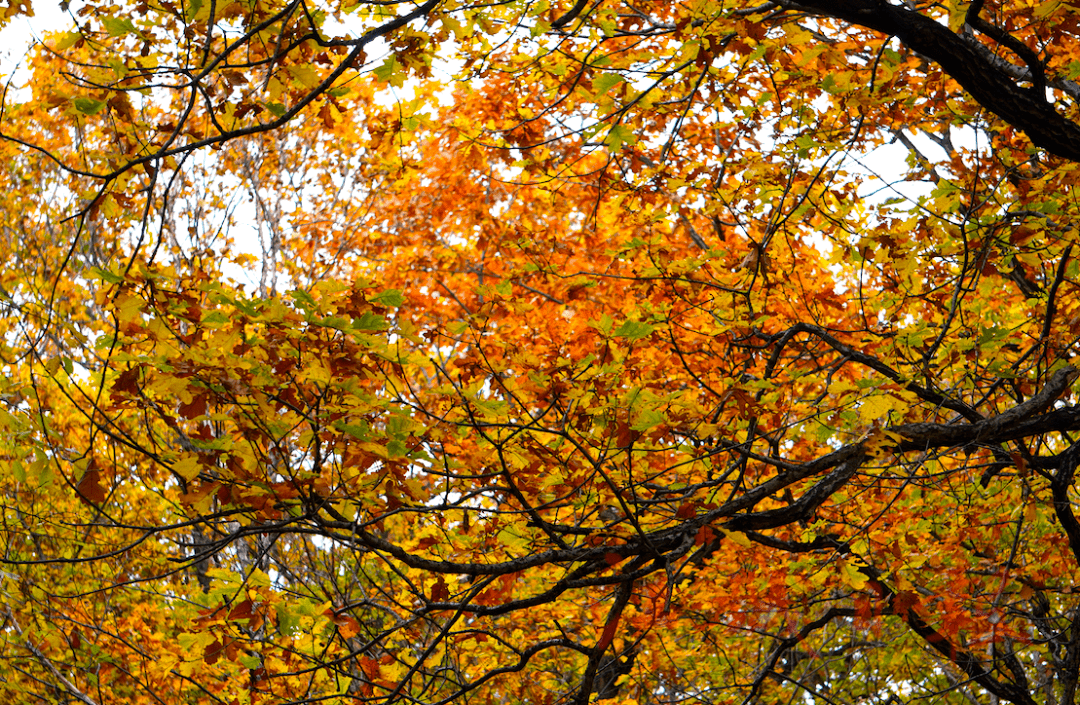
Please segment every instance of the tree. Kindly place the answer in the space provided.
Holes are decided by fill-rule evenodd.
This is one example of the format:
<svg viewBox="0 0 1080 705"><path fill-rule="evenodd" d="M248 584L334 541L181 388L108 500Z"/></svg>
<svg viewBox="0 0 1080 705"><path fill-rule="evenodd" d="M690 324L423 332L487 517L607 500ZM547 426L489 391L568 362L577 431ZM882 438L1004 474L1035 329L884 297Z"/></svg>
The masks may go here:
<svg viewBox="0 0 1080 705"><path fill-rule="evenodd" d="M1079 206L1072 191L1080 157L1078 7L1067 2L895 4L871 0L738 3L197 2L92 3L77 10L74 27L29 50L27 85L8 87L0 126L6 170L2 412L2 692L10 702L488 703L865 702L1074 703L1080 670L1080 524L1075 515L1080 420L1071 355L1080 333Z"/></svg>

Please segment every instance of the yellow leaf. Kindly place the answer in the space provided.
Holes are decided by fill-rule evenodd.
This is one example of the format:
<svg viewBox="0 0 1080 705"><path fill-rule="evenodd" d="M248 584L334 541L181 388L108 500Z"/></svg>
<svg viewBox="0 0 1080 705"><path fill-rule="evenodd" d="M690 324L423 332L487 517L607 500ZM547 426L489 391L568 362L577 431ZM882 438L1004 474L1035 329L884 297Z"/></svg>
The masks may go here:
<svg viewBox="0 0 1080 705"><path fill-rule="evenodd" d="M865 422L870 423L885 418L894 410L903 410L905 406L903 402L888 394L882 394L863 399L860 403L859 410L861 420Z"/></svg>
<svg viewBox="0 0 1080 705"><path fill-rule="evenodd" d="M751 547L752 543L745 533L736 531L724 531L724 536L736 544L744 548L748 548Z"/></svg>
<svg viewBox="0 0 1080 705"><path fill-rule="evenodd" d="M198 458L194 456L188 456L176 462L172 466L172 471L189 481L195 479L198 475L201 469L201 464Z"/></svg>
<svg viewBox="0 0 1080 705"><path fill-rule="evenodd" d="M841 560L839 564L839 574L843 583L856 590L861 590L865 588L869 580L856 566L845 560Z"/></svg>

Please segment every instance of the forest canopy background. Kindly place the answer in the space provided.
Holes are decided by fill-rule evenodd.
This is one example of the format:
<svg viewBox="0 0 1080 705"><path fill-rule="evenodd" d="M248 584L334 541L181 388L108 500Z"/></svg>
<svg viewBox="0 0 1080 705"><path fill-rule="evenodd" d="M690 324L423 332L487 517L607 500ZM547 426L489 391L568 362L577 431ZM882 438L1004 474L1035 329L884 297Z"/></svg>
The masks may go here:
<svg viewBox="0 0 1080 705"><path fill-rule="evenodd" d="M1 115L0 274L0 694L9 701L55 703L680 703L1074 703L1080 671L1080 524L1075 517L1079 419L1071 360L1080 333L1075 180L1080 156L1080 6L1067 2L552 2L170 0L86 3L24 57L25 85L7 81ZM891 144L907 161L875 180L864 157ZM32 9L13 0L0 13L9 24Z"/></svg>

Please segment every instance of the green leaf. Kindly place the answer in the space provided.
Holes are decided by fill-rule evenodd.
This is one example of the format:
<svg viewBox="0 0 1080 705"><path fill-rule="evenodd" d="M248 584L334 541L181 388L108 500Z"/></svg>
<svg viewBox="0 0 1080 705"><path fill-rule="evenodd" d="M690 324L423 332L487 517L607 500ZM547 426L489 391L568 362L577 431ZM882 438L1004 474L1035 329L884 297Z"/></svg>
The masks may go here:
<svg viewBox="0 0 1080 705"><path fill-rule="evenodd" d="M358 425L342 423L335 424L336 429L362 441L370 440L371 435L369 428L365 425Z"/></svg>
<svg viewBox="0 0 1080 705"><path fill-rule="evenodd" d="M139 32L130 19L112 16L107 16L102 18L102 22L106 30L110 36L123 36L127 34L139 34Z"/></svg>
<svg viewBox="0 0 1080 705"><path fill-rule="evenodd" d="M79 42L83 38L81 32L77 31L65 33L55 46L55 51L62 52L72 47Z"/></svg>
<svg viewBox="0 0 1080 705"><path fill-rule="evenodd" d="M262 660L260 656L242 654L237 657L237 661L242 665L250 669L256 669L262 667Z"/></svg>
<svg viewBox="0 0 1080 705"><path fill-rule="evenodd" d="M199 11L202 7L204 3L203 0L187 0L185 10L185 19L189 21L194 20Z"/></svg>
<svg viewBox="0 0 1080 705"><path fill-rule="evenodd" d="M310 312L316 309L317 305L315 301L308 292L301 289L295 289L297 290L290 291L289 294L300 308L306 312Z"/></svg>
<svg viewBox="0 0 1080 705"><path fill-rule="evenodd" d="M623 125L615 125L610 129L604 142L610 151L619 151L625 146L629 145L631 146L637 142L637 138L629 128Z"/></svg>
<svg viewBox="0 0 1080 705"><path fill-rule="evenodd" d="M73 102L76 110L86 115L93 115L101 111L105 106L107 102L91 98L76 98Z"/></svg>
<svg viewBox="0 0 1080 705"><path fill-rule="evenodd" d="M623 77L616 73L605 73L593 81L594 95L598 97L605 95L614 87L624 83Z"/></svg>
<svg viewBox="0 0 1080 705"><path fill-rule="evenodd" d="M367 297L368 301L383 306L396 308L403 305L404 299L401 291L396 289L390 289L371 296Z"/></svg>
<svg viewBox="0 0 1080 705"><path fill-rule="evenodd" d="M317 325L342 330L349 328L352 323L352 319L342 316L328 316L316 322Z"/></svg>
<svg viewBox="0 0 1080 705"><path fill-rule="evenodd" d="M614 331L614 336L625 338L630 342L645 338L652 334L655 330L654 326L637 321L627 320Z"/></svg>
<svg viewBox="0 0 1080 705"><path fill-rule="evenodd" d="M278 631L282 634L287 636L295 633L299 631L301 620L304 615L294 609L294 607L287 602L283 602L276 605L276 611Z"/></svg>
<svg viewBox="0 0 1080 705"><path fill-rule="evenodd" d="M382 82L387 83L395 87L402 87L404 83L405 75L401 65L397 60L396 55L391 55L384 61L382 65L374 69L374 73L377 79Z"/></svg>
<svg viewBox="0 0 1080 705"><path fill-rule="evenodd" d="M230 319L226 314L220 311L215 310L204 316L201 321L203 325L209 328L220 328L230 324Z"/></svg>
<svg viewBox="0 0 1080 705"><path fill-rule="evenodd" d="M110 284L117 284L123 281L123 277L119 275L97 267L91 268L91 277L104 281Z"/></svg>
<svg viewBox="0 0 1080 705"><path fill-rule="evenodd" d="M386 320L382 317L369 311L364 313L358 318L353 320L353 328L360 330L382 330L388 327Z"/></svg>
<svg viewBox="0 0 1080 705"><path fill-rule="evenodd" d="M630 426L631 430L644 432L652 429L666 422L666 417L658 411L653 409L647 409L640 412L636 417L633 424Z"/></svg>

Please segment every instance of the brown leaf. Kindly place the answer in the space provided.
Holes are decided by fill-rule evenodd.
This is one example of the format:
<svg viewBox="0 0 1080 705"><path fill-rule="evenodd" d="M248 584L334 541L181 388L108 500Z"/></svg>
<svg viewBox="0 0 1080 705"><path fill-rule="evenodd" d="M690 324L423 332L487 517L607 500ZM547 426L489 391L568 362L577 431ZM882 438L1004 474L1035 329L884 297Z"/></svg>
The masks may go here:
<svg viewBox="0 0 1080 705"><path fill-rule="evenodd" d="M80 497L87 503L93 505L97 505L103 503L107 496L106 490L102 487L100 473L98 470L91 468L86 471L76 486L76 490Z"/></svg>

